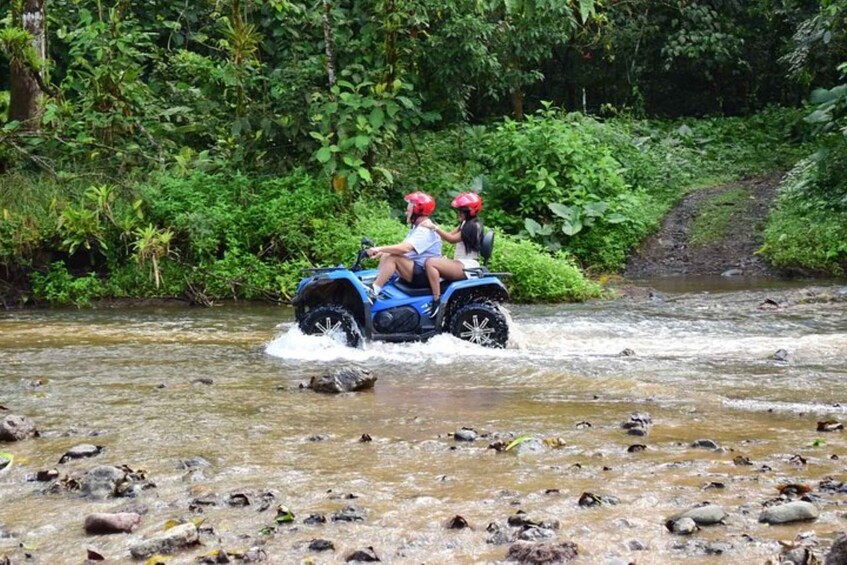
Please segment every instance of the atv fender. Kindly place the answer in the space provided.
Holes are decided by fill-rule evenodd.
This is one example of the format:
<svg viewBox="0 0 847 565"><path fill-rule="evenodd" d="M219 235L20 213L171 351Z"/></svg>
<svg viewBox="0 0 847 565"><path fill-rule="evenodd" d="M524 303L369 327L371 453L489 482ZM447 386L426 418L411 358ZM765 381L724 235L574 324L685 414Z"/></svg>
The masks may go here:
<svg viewBox="0 0 847 565"><path fill-rule="evenodd" d="M350 311L364 334L369 338L372 331L370 320L370 304L361 281L348 271L337 271L339 272L322 273L302 282L293 301L295 308L295 317L299 323L313 307L330 304L336 304L344 307Z"/></svg>

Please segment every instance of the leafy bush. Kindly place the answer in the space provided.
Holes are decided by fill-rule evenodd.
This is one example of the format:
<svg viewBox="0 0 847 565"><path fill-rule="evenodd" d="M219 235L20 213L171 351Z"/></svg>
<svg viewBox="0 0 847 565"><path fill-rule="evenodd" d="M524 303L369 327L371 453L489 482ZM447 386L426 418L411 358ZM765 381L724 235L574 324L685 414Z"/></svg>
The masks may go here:
<svg viewBox="0 0 847 565"><path fill-rule="evenodd" d="M800 267L842 276L847 270L847 205L835 207L828 198L821 196L822 184L828 180L826 172L821 175L821 170L813 160L807 159L800 162L783 180L777 202L769 217L765 231L765 244L761 250L774 265L782 267Z"/></svg>
<svg viewBox="0 0 847 565"><path fill-rule="evenodd" d="M63 262L54 262L47 273L32 272L31 278L33 296L37 299L42 299L54 304L73 304L77 306L86 306L93 300L105 296L105 288L101 280L93 273L80 277L75 277L69 273Z"/></svg>
<svg viewBox="0 0 847 565"><path fill-rule="evenodd" d="M587 279L569 256L561 252L551 255L543 251L540 246L529 241L500 236L497 238L491 264L491 270L501 272L508 272L512 274L507 282L512 300L520 302L539 302L580 301L601 296L602 291L599 285Z"/></svg>

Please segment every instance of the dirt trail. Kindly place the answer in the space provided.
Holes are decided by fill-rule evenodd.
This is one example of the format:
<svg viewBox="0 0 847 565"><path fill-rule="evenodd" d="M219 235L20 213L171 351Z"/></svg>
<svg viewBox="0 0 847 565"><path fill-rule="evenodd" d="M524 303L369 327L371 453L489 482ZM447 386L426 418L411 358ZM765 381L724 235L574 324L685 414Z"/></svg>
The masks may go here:
<svg viewBox="0 0 847 565"><path fill-rule="evenodd" d="M687 196L664 220L659 232L650 237L631 255L624 274L630 278L641 278L677 275L718 275L737 268L745 276L778 276L780 272L766 263L755 251L761 247L763 240L763 227L771 204L776 195L781 174L770 175L739 181L695 192ZM723 236L713 241L699 245L691 243L692 224L702 212L706 204L723 194L740 188L749 194L741 204L731 204L729 225Z"/></svg>

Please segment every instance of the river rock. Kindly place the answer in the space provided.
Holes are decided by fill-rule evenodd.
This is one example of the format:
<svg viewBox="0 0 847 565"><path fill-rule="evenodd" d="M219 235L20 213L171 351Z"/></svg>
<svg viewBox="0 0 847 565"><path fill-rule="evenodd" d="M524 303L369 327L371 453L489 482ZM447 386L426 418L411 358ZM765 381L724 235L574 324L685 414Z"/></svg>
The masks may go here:
<svg viewBox="0 0 847 565"><path fill-rule="evenodd" d="M138 513L126 512L124 513L97 513L86 516L84 525L86 533L98 535L100 534L129 533L141 523L141 517Z"/></svg>
<svg viewBox="0 0 847 565"><path fill-rule="evenodd" d="M781 362L787 362L789 359L789 352L784 349L779 349L773 354L771 358L776 361Z"/></svg>
<svg viewBox="0 0 847 565"><path fill-rule="evenodd" d="M628 550L633 551L643 551L647 550L647 545L640 540L636 539L631 539L626 542L626 546Z"/></svg>
<svg viewBox="0 0 847 565"><path fill-rule="evenodd" d="M847 534L841 533L836 539L825 558L824 565L843 565L847 564Z"/></svg>
<svg viewBox="0 0 847 565"><path fill-rule="evenodd" d="M182 470L195 470L212 467L212 465L209 461L204 458L199 456L195 456L188 459L178 460L177 467Z"/></svg>
<svg viewBox="0 0 847 565"><path fill-rule="evenodd" d="M718 443L710 439L699 439L694 441L691 445L691 447L704 449L715 450L719 449L720 447Z"/></svg>
<svg viewBox="0 0 847 565"><path fill-rule="evenodd" d="M308 387L316 392L333 394L366 390L374 387L377 377L371 375L370 371L358 369L347 368L336 371L328 375L317 377L312 377Z"/></svg>
<svg viewBox="0 0 847 565"><path fill-rule="evenodd" d="M820 514L818 507L812 503L804 501L796 501L769 507L764 509L759 518L759 522L770 524L778 524L802 521L814 520L818 518Z"/></svg>
<svg viewBox="0 0 847 565"><path fill-rule="evenodd" d="M684 517L677 520L668 522L670 525L669 529L675 534L684 535L689 535L696 531L698 528L695 521L692 518Z"/></svg>
<svg viewBox="0 0 847 565"><path fill-rule="evenodd" d="M472 442L476 440L478 436L476 431L471 428L464 427L457 430L454 434L454 440L459 441Z"/></svg>
<svg viewBox="0 0 847 565"><path fill-rule="evenodd" d="M308 546L309 550L316 551L326 551L335 549L334 543L332 541L324 539L313 539Z"/></svg>
<svg viewBox="0 0 847 565"><path fill-rule="evenodd" d="M80 444L67 451L59 460L59 464L63 464L70 460L93 457L98 455L103 451L104 447L102 446L97 446L90 444Z"/></svg>
<svg viewBox="0 0 847 565"><path fill-rule="evenodd" d="M517 537L519 540L528 541L539 541L547 539L552 539L555 535L554 529L544 528L534 526L530 526L518 532Z"/></svg>
<svg viewBox="0 0 847 565"><path fill-rule="evenodd" d="M506 561L518 561L519 563L536 565L552 563L560 563L576 559L578 552L577 544L567 541L558 543L542 542L533 543L523 542L517 542L510 546L507 552Z"/></svg>
<svg viewBox="0 0 847 565"><path fill-rule="evenodd" d="M194 524L189 522L175 526L163 532L157 534L132 546L129 551L135 559L146 559L154 555L161 554L172 554L184 547L198 543L198 531Z"/></svg>
<svg viewBox="0 0 847 565"><path fill-rule="evenodd" d="M688 510L682 513L673 516L667 519L667 523L675 522L683 518L691 518L699 526L704 526L718 524L723 522L727 515L725 511L720 506L712 504L706 504ZM671 526L666 527L672 530Z"/></svg>
<svg viewBox="0 0 847 565"><path fill-rule="evenodd" d="M6 441L8 442L19 441L33 437L38 437L39 433L33 421L28 417L16 415L7 415L0 423L0 441Z"/></svg>
<svg viewBox="0 0 847 565"><path fill-rule="evenodd" d="M588 492L583 492L578 501L578 505L582 507L594 507L604 505L616 505L620 503L620 499L613 496L603 496Z"/></svg>
<svg viewBox="0 0 847 565"><path fill-rule="evenodd" d="M331 515L331 520L335 522L337 521L348 522L365 521L365 515L364 511L353 506L349 506L344 509Z"/></svg>
<svg viewBox="0 0 847 565"><path fill-rule="evenodd" d="M519 456L530 454L537 454L546 451L547 447L543 440L533 437L523 441L514 447L511 451L512 452Z"/></svg>
<svg viewBox="0 0 847 565"><path fill-rule="evenodd" d="M363 562L380 562L381 560L377 555L373 547L369 546L366 550L357 550L351 553L344 558L346 562L356 561Z"/></svg>
<svg viewBox="0 0 847 565"><path fill-rule="evenodd" d="M126 472L122 469L114 466L102 465L89 470L82 479L81 489L84 496L96 499L102 499L116 495L118 485L126 479Z"/></svg>
<svg viewBox="0 0 847 565"><path fill-rule="evenodd" d="M743 276L743 270L736 268L731 268L721 273L721 276L727 278Z"/></svg>

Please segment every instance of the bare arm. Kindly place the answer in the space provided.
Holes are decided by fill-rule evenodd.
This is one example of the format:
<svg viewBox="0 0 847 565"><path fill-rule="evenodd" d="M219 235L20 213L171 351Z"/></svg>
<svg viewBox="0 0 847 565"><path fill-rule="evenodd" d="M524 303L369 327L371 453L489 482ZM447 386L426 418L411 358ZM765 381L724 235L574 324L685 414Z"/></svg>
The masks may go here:
<svg viewBox="0 0 847 565"><path fill-rule="evenodd" d="M403 255L413 250L414 248L412 244L407 242L402 242L398 244L387 246L373 247L368 249L368 257L375 257L382 254L397 255Z"/></svg>
<svg viewBox="0 0 847 565"><path fill-rule="evenodd" d="M450 243L455 244L461 241L461 233L458 227L451 232L448 232L435 225L431 220L427 219L420 224L422 227L433 230L438 234L440 238Z"/></svg>

